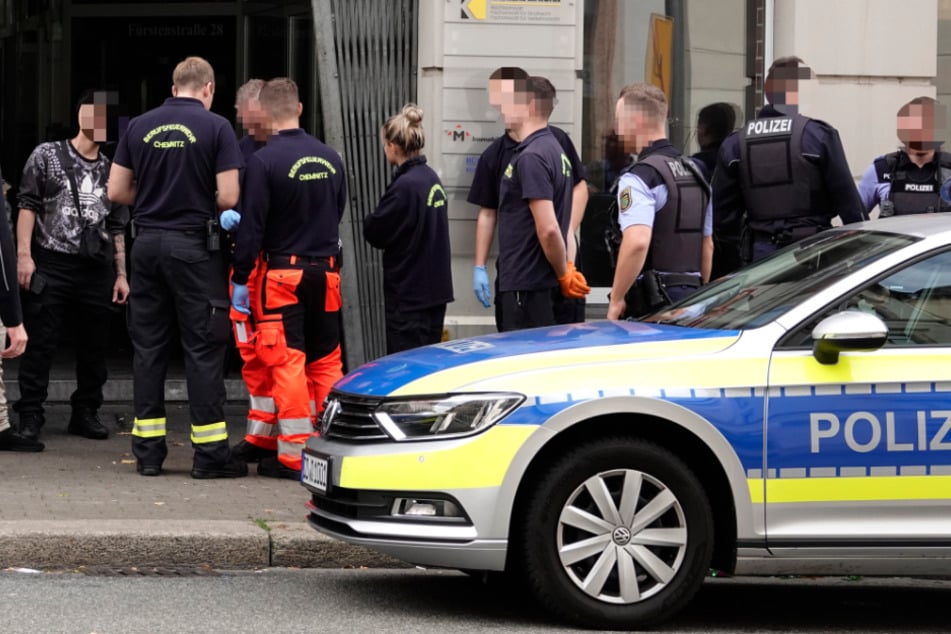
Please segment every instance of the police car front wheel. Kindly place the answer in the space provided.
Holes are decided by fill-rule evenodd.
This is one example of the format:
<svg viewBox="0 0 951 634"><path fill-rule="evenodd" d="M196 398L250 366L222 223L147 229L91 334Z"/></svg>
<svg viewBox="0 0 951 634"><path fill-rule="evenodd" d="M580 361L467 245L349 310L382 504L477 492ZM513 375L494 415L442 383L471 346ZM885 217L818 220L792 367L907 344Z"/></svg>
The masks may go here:
<svg viewBox="0 0 951 634"><path fill-rule="evenodd" d="M589 627L641 627L664 619L683 607L699 588L709 567L714 540L711 507L696 476L679 458L658 445L637 439L614 437L580 445L550 466L538 481L520 525L518 535L518 551L523 556L522 567L533 593L547 609Z"/></svg>

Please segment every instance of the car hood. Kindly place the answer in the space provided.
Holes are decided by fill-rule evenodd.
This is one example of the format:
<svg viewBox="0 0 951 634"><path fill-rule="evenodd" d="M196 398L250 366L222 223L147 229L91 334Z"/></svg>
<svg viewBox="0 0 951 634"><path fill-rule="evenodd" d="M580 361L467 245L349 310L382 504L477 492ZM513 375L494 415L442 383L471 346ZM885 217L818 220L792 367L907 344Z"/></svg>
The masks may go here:
<svg viewBox="0 0 951 634"><path fill-rule="evenodd" d="M678 356L691 357L710 355L729 347L740 336L738 331L706 330L628 321L600 321L525 330L450 341L390 355L366 364L347 374L335 386L339 391L366 396L382 396L446 392L455 390L474 389L489 380L497 384L504 376L556 369L663 359L666 365Z"/></svg>

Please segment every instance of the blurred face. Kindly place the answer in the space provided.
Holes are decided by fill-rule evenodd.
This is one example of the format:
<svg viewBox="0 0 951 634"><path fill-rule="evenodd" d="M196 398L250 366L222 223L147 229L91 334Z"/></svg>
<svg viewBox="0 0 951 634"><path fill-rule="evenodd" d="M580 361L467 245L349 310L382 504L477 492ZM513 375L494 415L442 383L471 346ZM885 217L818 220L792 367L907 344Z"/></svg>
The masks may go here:
<svg viewBox="0 0 951 634"><path fill-rule="evenodd" d="M80 130L89 139L97 143L102 143L107 141L107 108L106 104L85 104L80 107L78 116Z"/></svg>
<svg viewBox="0 0 951 634"><path fill-rule="evenodd" d="M532 116L532 99L527 90L527 82L523 80L502 80L501 104L500 108L506 128L511 129L517 128Z"/></svg>
<svg viewBox="0 0 951 634"><path fill-rule="evenodd" d="M268 133L268 128L269 118L259 103L255 98L244 103L236 104L237 118L239 123L248 134L260 140L266 140Z"/></svg>
<svg viewBox="0 0 951 634"><path fill-rule="evenodd" d="M645 144L644 139L645 135L651 131L648 126L649 118L640 106L625 104L623 97L616 102L615 117L615 130L625 153L639 152Z"/></svg>
<svg viewBox="0 0 951 634"><path fill-rule="evenodd" d="M934 108L931 104L912 104L902 109L897 118L897 133L899 138L908 150L915 151L930 151L941 145L938 141L938 131L943 129L943 112Z"/></svg>

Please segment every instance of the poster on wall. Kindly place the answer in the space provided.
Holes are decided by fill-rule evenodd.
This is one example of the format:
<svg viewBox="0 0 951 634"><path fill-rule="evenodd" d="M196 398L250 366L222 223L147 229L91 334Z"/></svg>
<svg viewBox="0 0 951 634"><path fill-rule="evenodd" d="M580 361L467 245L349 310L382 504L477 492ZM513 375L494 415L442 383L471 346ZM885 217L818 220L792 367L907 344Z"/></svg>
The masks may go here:
<svg viewBox="0 0 951 634"><path fill-rule="evenodd" d="M447 8L446 21L478 23L508 23L571 24L575 21L575 1L569 0L456 0L457 8Z"/></svg>
<svg viewBox="0 0 951 634"><path fill-rule="evenodd" d="M645 81L663 90L669 104L672 100L671 90L672 80L672 66L674 22L672 18L654 13L651 17L647 41L645 63Z"/></svg>

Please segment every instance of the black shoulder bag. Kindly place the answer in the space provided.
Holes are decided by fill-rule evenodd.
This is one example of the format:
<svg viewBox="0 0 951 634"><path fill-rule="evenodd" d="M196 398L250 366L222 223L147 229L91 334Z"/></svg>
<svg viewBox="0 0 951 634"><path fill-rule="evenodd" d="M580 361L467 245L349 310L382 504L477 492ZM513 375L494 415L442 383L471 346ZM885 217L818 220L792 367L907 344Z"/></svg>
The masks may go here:
<svg viewBox="0 0 951 634"><path fill-rule="evenodd" d="M79 241L79 255L84 258L100 264L108 264L114 261L115 254L114 243L112 237L104 227L105 219L98 223L86 224L84 218L78 192L78 186L73 173L75 164L69 153L68 139L60 146L64 171L70 185L75 206L78 215L84 222Z"/></svg>

